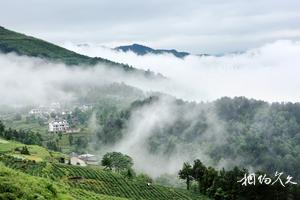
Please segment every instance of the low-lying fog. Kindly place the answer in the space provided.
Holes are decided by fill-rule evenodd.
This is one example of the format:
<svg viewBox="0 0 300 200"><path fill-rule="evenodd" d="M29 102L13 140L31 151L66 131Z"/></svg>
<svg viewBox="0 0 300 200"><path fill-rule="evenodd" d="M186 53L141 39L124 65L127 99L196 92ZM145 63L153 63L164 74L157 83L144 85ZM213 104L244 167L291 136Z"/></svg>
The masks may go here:
<svg viewBox="0 0 300 200"><path fill-rule="evenodd" d="M79 86L83 90L91 87L114 82L124 83L141 89L145 91L157 91L170 94L178 98L194 101L210 101L225 96L242 96L269 101L300 101L300 81L299 77L300 71L300 43L292 41L278 41L274 43L267 44L259 48L250 50L244 53L227 55L220 57L211 56L201 57L193 55L180 59L168 54L138 56L131 52L126 53L114 51L110 49L95 45L87 47L74 45L69 43L64 46L85 55L102 57L118 62L127 63L135 67L161 73L169 79L163 80L149 80L135 74L128 74L118 70L113 70L105 66L87 67L68 67L62 64L52 63L41 59L18 56L14 54L0 54L0 105L16 105L37 104L61 101L67 102L76 98L74 91L67 88ZM152 175L157 176L163 173L176 173L187 157L187 151L166 159L163 155L149 155L143 144L152 133L153 127L162 126L171 123L174 117L172 108L173 104L166 98L151 107L137 110L128 123L128 129L124 138L109 150L117 150L128 154L134 158L136 168L140 171L144 171ZM208 141L213 133L221 135L219 120L212 118L210 131L205 136ZM209 159L203 153L200 147L196 152L198 157L209 163ZM217 146L218 141L212 143ZM220 163L224 167L227 163ZM187 117L191 111L187 111Z"/></svg>
<svg viewBox="0 0 300 200"><path fill-rule="evenodd" d="M230 54L220 57L213 56L201 57L192 55L181 59L170 54L158 55L154 55L148 54L140 57L132 52L118 52L102 46L93 44L77 46L71 43L65 43L64 46L79 53L91 56L99 56L122 63L127 63L135 67L161 73L171 79L173 86L161 86L160 91L167 92L180 98L199 101L213 100L223 96L242 96L269 101L291 101L295 102L300 100L300 93L297 92L300 85L300 80L298 77L300 70L300 41L293 41L285 40L263 45L258 48L249 50L243 53L235 54Z"/></svg>

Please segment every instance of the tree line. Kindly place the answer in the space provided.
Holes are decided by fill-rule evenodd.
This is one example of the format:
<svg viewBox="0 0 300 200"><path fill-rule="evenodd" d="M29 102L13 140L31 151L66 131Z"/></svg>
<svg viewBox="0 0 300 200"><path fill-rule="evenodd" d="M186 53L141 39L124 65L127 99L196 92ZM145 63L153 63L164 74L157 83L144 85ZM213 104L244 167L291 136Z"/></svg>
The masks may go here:
<svg viewBox="0 0 300 200"><path fill-rule="evenodd" d="M258 171L254 173L250 173L247 169L242 169L235 167L230 170L220 169L222 170L216 170L215 168L206 166L197 158L192 164L185 162L182 168L178 173L179 178L185 180L188 191L192 189L197 192L207 195L216 200L232 200L241 199L246 200L250 199L265 200L272 200L276 199L281 200L296 200L300 195L300 187L290 179L291 182L287 183L288 178L286 175L278 176L271 176L261 171Z"/></svg>
<svg viewBox="0 0 300 200"><path fill-rule="evenodd" d="M146 145L147 149L153 154L162 154L170 156L177 152L191 152L191 158L197 158L198 153L201 145L201 152L208 156L212 161L214 165L224 160L228 161L228 165L232 167L237 164L233 161L238 159L240 166L260 166L262 170L272 174L275 170L284 171L299 179L300 175L300 103L273 103L240 97L230 98L224 97L215 101L198 103L186 102L174 99L175 103L172 106L172 111L173 123L163 123L153 128L151 136L147 138ZM98 140L100 144L111 145L119 142L127 131L129 120L136 110L145 108L156 103L159 98L155 96L133 102L128 108L119 109L115 107L105 107L105 109L97 110L97 121L100 127L97 131Z"/></svg>
<svg viewBox="0 0 300 200"><path fill-rule="evenodd" d="M41 134L30 131L24 130L16 130L9 128L7 129L1 121L0 122L0 137L1 137L8 140L14 140L25 144L32 145L42 145L43 139L41 135Z"/></svg>
<svg viewBox="0 0 300 200"><path fill-rule="evenodd" d="M137 175L135 171L133 169L133 163L134 165L133 159L129 156L120 152L107 152L103 157L101 161L101 165L104 166L104 169L113 171L122 175L126 178L128 178L132 180L143 182L148 184L153 182L152 178L146 174L142 173L141 173Z"/></svg>

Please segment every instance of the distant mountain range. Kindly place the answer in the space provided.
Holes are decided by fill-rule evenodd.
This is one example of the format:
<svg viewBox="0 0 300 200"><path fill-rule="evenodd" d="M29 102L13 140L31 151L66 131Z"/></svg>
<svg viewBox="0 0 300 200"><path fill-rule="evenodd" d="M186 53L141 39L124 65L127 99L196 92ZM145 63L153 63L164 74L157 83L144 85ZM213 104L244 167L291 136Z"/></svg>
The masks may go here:
<svg viewBox="0 0 300 200"><path fill-rule="evenodd" d="M83 55L77 53L56 45L40 39L30 36L9 30L1 26L0 27L0 52L5 53L9 53L13 52L19 55L23 55L33 57L37 57L51 61L64 63L69 66L79 66L81 67L92 66L100 64L114 68L120 68L127 72L136 72L147 77L163 78L161 75L157 75L150 71L146 71L135 68L126 64L118 63L104 58L98 57L91 57Z"/></svg>
<svg viewBox="0 0 300 200"><path fill-rule="evenodd" d="M169 50L163 49L154 49L143 45L137 44L131 44L133 45L121 46L114 48L114 50L126 52L131 51L137 54L138 55L155 54L162 54L167 53L172 54L177 57L179 58L183 58L186 56L190 55L190 53L186 52L181 52L174 49Z"/></svg>

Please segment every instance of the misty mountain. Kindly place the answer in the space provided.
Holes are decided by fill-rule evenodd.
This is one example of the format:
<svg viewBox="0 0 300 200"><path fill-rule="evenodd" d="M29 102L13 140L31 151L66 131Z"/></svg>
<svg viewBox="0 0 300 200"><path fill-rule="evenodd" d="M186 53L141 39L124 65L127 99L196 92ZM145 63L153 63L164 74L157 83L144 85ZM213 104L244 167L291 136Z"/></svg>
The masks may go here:
<svg viewBox="0 0 300 200"><path fill-rule="evenodd" d="M95 148L106 145L112 146L116 144L117 148L133 156L136 161L136 165L148 170L148 173L153 174L160 172L173 172L173 166L177 164L176 160L192 160L199 157L206 163L215 166L229 168L237 166L262 170L272 173L276 171L284 171L299 180L300 168L300 148L299 144L300 134L300 103L268 103L263 101L238 97L232 98L224 97L213 102L203 103L186 102L181 100L162 96L153 96L142 100L138 100L132 103L128 109L122 110L112 109L108 112L103 112L103 108L98 108L97 120L101 128L96 131L98 139ZM163 170L152 166L148 168L142 163L147 163L146 160L156 164L165 163Z"/></svg>
<svg viewBox="0 0 300 200"><path fill-rule="evenodd" d="M162 54L167 53L172 54L177 57L179 58L183 58L186 56L190 55L190 53L186 52L181 52L174 49L169 50L163 49L155 49L145 46L138 44L131 44L133 45L121 46L114 48L115 50L120 51L126 52L131 51L137 54L138 55L155 54Z"/></svg>
<svg viewBox="0 0 300 200"><path fill-rule="evenodd" d="M60 62L70 66L71 65L92 66L100 64L110 67L120 68L127 72L137 72L143 74L147 77L158 77L153 73L149 71L145 71L134 68L128 65L115 62L99 57L91 57L79 54L56 45L40 39L23 34L12 31L0 26L0 52L7 53L15 52L18 55L25 56L36 57L49 60L49 61Z"/></svg>

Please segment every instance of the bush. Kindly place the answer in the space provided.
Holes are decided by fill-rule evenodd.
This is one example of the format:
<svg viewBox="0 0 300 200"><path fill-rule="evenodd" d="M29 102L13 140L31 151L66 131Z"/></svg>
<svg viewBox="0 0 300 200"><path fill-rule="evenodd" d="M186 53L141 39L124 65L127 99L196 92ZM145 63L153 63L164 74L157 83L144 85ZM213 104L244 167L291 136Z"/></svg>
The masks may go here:
<svg viewBox="0 0 300 200"><path fill-rule="evenodd" d="M23 146L20 152L22 154L26 155L30 155L30 153L27 147L28 146L24 146L24 148Z"/></svg>
<svg viewBox="0 0 300 200"><path fill-rule="evenodd" d="M136 180L147 183L153 183L153 180L149 175L142 173L140 174L136 177Z"/></svg>

